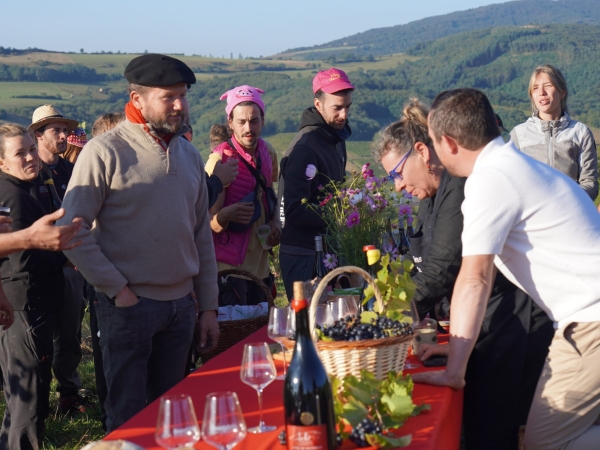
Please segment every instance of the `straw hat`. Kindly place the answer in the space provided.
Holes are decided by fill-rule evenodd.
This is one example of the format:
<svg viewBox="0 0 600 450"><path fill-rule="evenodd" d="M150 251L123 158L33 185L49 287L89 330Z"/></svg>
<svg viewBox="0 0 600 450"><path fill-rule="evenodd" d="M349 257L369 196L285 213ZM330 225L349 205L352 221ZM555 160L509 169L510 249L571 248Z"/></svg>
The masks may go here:
<svg viewBox="0 0 600 450"><path fill-rule="evenodd" d="M69 134L77 127L78 121L71 119L65 118L60 111L56 109L53 105L44 105L37 108L34 112L32 118L32 124L27 128L32 133L47 124L57 122L65 123L67 126Z"/></svg>

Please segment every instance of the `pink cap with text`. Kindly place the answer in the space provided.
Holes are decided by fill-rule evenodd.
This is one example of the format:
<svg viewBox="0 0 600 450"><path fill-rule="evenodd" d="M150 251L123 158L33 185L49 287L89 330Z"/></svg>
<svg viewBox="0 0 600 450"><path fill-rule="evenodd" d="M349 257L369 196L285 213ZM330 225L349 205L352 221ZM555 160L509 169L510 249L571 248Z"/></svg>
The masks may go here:
<svg viewBox="0 0 600 450"><path fill-rule="evenodd" d="M351 84L349 79L345 72L336 68L332 68L320 72L316 74L313 80L313 93L315 93L319 90L330 94L347 89L355 89L355 86Z"/></svg>

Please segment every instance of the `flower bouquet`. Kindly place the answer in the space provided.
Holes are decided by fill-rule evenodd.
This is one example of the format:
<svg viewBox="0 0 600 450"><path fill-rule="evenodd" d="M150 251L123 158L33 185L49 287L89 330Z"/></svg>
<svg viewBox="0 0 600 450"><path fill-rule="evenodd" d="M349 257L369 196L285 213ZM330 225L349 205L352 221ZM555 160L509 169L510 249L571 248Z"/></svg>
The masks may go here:
<svg viewBox="0 0 600 450"><path fill-rule="evenodd" d="M411 198L409 194L395 192L393 183L387 177L377 178L367 162L362 168L361 173L354 172L348 176L344 182L331 181L325 186L320 186L322 193L319 204L312 204L304 200L308 207L318 212L326 224L325 240L328 250L324 261L327 268L331 270L338 265L351 265L367 269L363 246L373 244L379 246L384 254L389 254L394 261L400 254L398 238L399 229L404 227L405 218L410 227L414 219L412 208L410 204ZM306 171L307 179L313 179L317 172L313 165L308 165Z"/></svg>

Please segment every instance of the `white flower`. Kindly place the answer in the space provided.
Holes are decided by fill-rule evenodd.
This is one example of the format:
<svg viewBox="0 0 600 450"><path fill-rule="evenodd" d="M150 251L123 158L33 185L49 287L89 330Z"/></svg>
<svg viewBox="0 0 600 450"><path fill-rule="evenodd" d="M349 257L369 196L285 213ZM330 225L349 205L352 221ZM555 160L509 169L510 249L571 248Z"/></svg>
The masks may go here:
<svg viewBox="0 0 600 450"><path fill-rule="evenodd" d="M315 166L312 164L308 164L306 168L305 175L307 176L308 180L312 180L315 176L317 174L317 170Z"/></svg>
<svg viewBox="0 0 600 450"><path fill-rule="evenodd" d="M358 203L363 200L363 194L364 193L360 192L350 197L349 202L352 206L354 206Z"/></svg>

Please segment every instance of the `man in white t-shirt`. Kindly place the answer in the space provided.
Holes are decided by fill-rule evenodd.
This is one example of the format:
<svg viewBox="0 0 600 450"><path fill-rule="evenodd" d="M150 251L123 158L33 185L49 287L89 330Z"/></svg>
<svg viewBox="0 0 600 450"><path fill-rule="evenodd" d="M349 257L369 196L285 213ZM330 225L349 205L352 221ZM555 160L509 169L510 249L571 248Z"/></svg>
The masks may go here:
<svg viewBox="0 0 600 450"><path fill-rule="evenodd" d="M477 338L495 274L495 266L510 280L529 294L555 322L556 331L532 404L525 432L526 449L598 449L600 445L600 218L593 203L573 181L561 173L519 152L512 143L503 144L491 104L482 92L472 89L459 89L441 93L434 101L429 117L429 132L439 159L452 175L468 178L465 187L462 266L452 295L449 358L446 370L414 375L415 381L450 386L457 389L463 387L467 361Z"/></svg>

